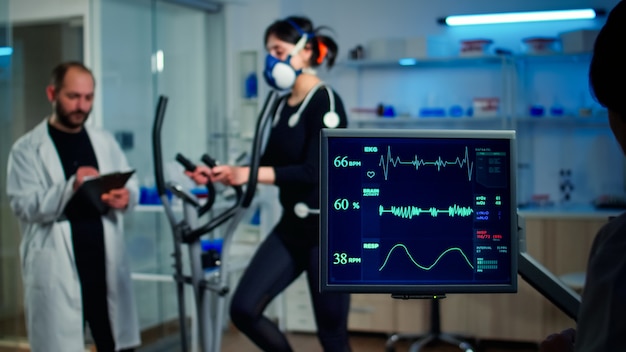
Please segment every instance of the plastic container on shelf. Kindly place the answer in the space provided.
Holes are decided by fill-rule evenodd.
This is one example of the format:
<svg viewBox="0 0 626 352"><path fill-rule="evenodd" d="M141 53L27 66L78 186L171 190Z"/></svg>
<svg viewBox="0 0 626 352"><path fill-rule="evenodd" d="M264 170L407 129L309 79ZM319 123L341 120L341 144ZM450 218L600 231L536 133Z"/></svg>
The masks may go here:
<svg viewBox="0 0 626 352"><path fill-rule="evenodd" d="M560 33L559 35L562 45L562 49L564 53L582 53L591 52L597 36L600 30L590 29L582 29L578 30Z"/></svg>
<svg viewBox="0 0 626 352"><path fill-rule="evenodd" d="M468 39L464 40L461 40L460 56L464 57L468 57L483 56L489 55L490 48L493 43L492 39Z"/></svg>
<svg viewBox="0 0 626 352"><path fill-rule="evenodd" d="M498 115L500 103L500 99L497 97L474 97L473 100L473 117L495 117Z"/></svg>
<svg viewBox="0 0 626 352"><path fill-rule="evenodd" d="M531 37L522 39L523 47L523 53L530 55L545 55L554 54L560 52L560 42L558 38L552 37Z"/></svg>

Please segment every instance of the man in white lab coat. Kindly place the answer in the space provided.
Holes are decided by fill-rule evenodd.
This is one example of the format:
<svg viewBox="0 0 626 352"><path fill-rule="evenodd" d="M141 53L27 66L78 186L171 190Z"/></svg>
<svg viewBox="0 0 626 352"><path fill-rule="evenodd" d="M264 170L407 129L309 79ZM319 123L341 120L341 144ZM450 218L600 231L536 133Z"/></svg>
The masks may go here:
<svg viewBox="0 0 626 352"><path fill-rule="evenodd" d="M29 341L33 352L73 352L84 351L84 326L89 326L99 352L131 350L140 344L139 327L123 236L123 213L132 209L138 200L137 181L132 177L125 186L102 195L100 205L77 196L73 196L86 178L129 169L125 156L110 133L85 124L92 107L95 83L91 71L79 62L60 63L52 72L52 80L46 91L54 112L33 129L16 141L11 150L8 163L7 192L13 212L19 218L22 234L20 251L26 307L26 317Z"/></svg>

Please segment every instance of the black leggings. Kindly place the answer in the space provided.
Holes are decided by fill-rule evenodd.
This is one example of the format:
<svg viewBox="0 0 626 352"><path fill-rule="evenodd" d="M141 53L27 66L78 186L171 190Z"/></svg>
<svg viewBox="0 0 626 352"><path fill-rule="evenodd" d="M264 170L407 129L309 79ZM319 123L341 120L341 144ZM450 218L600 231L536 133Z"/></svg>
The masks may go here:
<svg viewBox="0 0 626 352"><path fill-rule="evenodd" d="M304 271L306 271L320 343L326 352L343 352L350 351L347 323L350 300L349 294L331 293L319 293L319 246L303 248L289 247L275 233L271 233L257 251L241 279L233 296L230 308L231 319L236 327L250 338L261 350L273 352L293 351L287 340L276 324L262 314L269 303Z"/></svg>

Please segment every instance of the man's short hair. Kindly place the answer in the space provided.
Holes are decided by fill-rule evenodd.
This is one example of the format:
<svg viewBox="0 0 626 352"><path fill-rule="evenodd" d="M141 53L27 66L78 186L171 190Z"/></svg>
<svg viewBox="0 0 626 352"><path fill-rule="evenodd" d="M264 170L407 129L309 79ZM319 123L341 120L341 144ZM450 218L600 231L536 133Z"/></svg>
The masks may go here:
<svg viewBox="0 0 626 352"><path fill-rule="evenodd" d="M86 73L90 74L95 85L95 80L92 71L88 68L82 63L77 61L69 61L58 64L52 71L50 84L55 88L57 92L63 85L64 79L69 69L75 68Z"/></svg>

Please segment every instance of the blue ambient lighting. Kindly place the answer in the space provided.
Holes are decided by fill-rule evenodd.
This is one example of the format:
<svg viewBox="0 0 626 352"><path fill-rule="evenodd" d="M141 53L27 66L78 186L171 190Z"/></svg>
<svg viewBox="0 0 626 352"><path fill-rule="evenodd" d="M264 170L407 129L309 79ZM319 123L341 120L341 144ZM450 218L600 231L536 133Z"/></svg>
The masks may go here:
<svg viewBox="0 0 626 352"><path fill-rule="evenodd" d="M417 60L412 58L403 58L399 60L399 64L403 66L410 66L415 65L417 64Z"/></svg>
<svg viewBox="0 0 626 352"><path fill-rule="evenodd" d="M13 51L13 48L11 47L0 47L0 56L8 56L12 55Z"/></svg>

